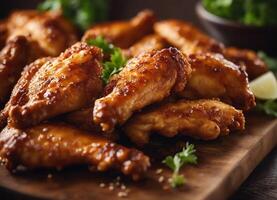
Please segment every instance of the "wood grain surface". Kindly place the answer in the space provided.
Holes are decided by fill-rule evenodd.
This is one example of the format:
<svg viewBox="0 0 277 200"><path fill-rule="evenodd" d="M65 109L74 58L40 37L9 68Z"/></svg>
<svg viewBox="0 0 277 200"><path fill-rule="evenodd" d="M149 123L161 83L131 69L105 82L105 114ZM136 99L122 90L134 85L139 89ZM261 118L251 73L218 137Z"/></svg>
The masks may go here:
<svg viewBox="0 0 277 200"><path fill-rule="evenodd" d="M247 130L241 134L237 133L231 135L217 140L213 142L201 142L193 141L196 145L199 160L199 164L195 166L188 166L184 167L182 172L185 176L187 181L186 185L180 189L174 190L170 189L164 190L163 187L166 183L159 183L158 180L160 176L155 173L156 169L161 167L160 162L154 163L145 180L137 183L133 183L127 179L123 181L130 190L128 199L135 200L157 200L155 199L163 200L173 198L177 200L193 199L196 200L221 200L226 199L236 190L252 171L255 167L272 149L276 145L277 137L276 133L277 129L277 120L269 119L262 117L252 117L248 117ZM100 188L99 184L103 182L108 184L109 182L113 181L116 175L111 174L109 175L90 173L86 168L72 168L64 170L60 172L39 171L33 172L27 172L13 175L8 172L2 167L0 170L0 186L9 190L33 197L52 199L97 199L101 200L110 199L118 199L117 194L119 190L109 191L108 188ZM162 176L169 177L171 172L165 168ZM166 146L163 150L170 152L170 146ZM50 172L54 176L50 179L47 177Z"/></svg>

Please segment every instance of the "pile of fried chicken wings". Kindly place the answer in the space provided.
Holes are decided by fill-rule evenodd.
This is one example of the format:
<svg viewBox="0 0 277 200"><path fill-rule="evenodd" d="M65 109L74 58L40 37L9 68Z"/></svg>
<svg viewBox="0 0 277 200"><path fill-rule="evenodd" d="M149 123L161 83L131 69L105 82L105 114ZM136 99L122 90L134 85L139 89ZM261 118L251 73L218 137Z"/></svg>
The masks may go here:
<svg viewBox="0 0 277 200"><path fill-rule="evenodd" d="M206 35L189 23L175 19L157 21L152 11L146 10L141 12L131 20L111 22L95 25L85 32L80 42L73 26L59 14L52 12L43 13L31 10L13 12L8 18L0 22L0 104L3 109L0 114L0 151L1 159L8 169L12 170L22 165L29 169L42 168L59 168L79 164L88 164L100 171L113 169L137 180L144 175L150 166L150 158L135 148L151 142L151 135L159 134L165 137L173 137L177 135L183 135L202 140L213 140L234 131L242 131L245 127L244 113L255 107L255 99L249 88L249 79L253 79L267 71L267 67L253 51L227 47ZM100 36L121 49L128 62L118 74L113 75L106 86L101 78L103 62L107 57L100 48L88 44L87 41ZM117 142L118 135L126 135L133 144L134 148L125 147Z"/></svg>

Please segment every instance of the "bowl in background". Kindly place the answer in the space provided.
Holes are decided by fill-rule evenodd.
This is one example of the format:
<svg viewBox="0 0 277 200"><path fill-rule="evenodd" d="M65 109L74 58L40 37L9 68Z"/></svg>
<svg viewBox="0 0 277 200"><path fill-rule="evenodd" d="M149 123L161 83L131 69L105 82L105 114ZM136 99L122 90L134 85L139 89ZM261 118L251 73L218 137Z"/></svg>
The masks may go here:
<svg viewBox="0 0 277 200"><path fill-rule="evenodd" d="M219 17L207 11L204 7L200 1L196 6L196 12L200 20L211 36L229 46L234 46L238 47L243 48L253 49L258 51L261 50L273 55L277 55L277 26L253 26L242 24L242 23L229 20Z"/></svg>

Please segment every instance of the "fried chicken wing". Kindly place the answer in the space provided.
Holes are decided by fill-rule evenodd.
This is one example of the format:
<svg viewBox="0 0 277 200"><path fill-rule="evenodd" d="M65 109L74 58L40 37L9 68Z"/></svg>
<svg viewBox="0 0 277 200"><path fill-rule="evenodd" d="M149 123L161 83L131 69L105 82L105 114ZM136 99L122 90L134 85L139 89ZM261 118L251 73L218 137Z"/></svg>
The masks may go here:
<svg viewBox="0 0 277 200"><path fill-rule="evenodd" d="M211 38L200 31L195 27L192 25L186 22L180 20L176 20L172 19L173 20L166 20L158 22L154 24L154 29L156 33L165 39L171 44L178 48L179 49L185 54L191 54L211 52L220 53L223 51L223 44L220 43Z"/></svg>
<svg viewBox="0 0 277 200"><path fill-rule="evenodd" d="M250 91L249 86L247 75L244 70L242 70L236 65L231 62L227 61L222 55L218 54L205 54L191 55L190 58L190 62L192 69L191 77L188 82L187 86L183 92L183 96L190 99L209 98L219 98L225 102L233 105L237 108L247 111L255 106L255 99L253 93Z"/></svg>
<svg viewBox="0 0 277 200"><path fill-rule="evenodd" d="M21 78L15 87L9 104L8 119L9 124L14 127L21 128L37 124L41 121L61 114L77 110L89 105L96 99L102 89L102 83L101 74L102 68L100 63L103 56L101 50L96 47L91 47L84 43L77 43L68 49L58 57L51 60L42 65L36 72L27 72L27 76ZM34 69L30 68L31 71Z"/></svg>
<svg viewBox="0 0 277 200"><path fill-rule="evenodd" d="M244 129L245 120L242 112L228 105L216 100L197 100L193 101L181 101L174 103L170 103L154 109L150 111L136 115L129 120L124 127L124 131L131 141L139 145L143 145L149 143L150 135L156 133L160 134L166 137L172 137L178 134L180 134L203 140L211 140L215 139L221 135L227 135L231 131L238 131Z"/></svg>
<svg viewBox="0 0 277 200"><path fill-rule="evenodd" d="M166 41L161 37L155 34L151 34L146 36L130 47L129 49L123 50L123 52L126 58L130 58L138 56L139 54L149 52L155 50L160 50L168 46Z"/></svg>
<svg viewBox="0 0 277 200"><path fill-rule="evenodd" d="M134 149L129 149L105 139L90 133L84 132L70 126L62 124L42 124L23 131L13 128L7 127L0 133L0 155L6 162L7 169L14 169L19 165L23 165L29 169L42 168L62 168L70 165L83 164L88 164L94 167L99 171L104 171L112 169L122 172L123 174L131 176L135 180L139 179L147 170L150 165L149 158L139 151Z"/></svg>
<svg viewBox="0 0 277 200"><path fill-rule="evenodd" d="M11 91L19 78L22 70L27 63L29 54L28 52L28 48L29 48L28 42L25 37L20 36L11 40L6 44L5 48L2 49L0 53L0 107L2 106L1 105L5 104L10 95Z"/></svg>
<svg viewBox="0 0 277 200"><path fill-rule="evenodd" d="M152 32L153 30L153 26L155 19L154 13L153 12L148 10L143 10L145 11L142 11L136 16L132 19L128 21L120 21L100 24L93 27L86 32L82 39L84 41L86 41L90 39L94 39L98 36L102 36L103 37L109 42L121 48L128 48L133 44L144 36Z"/></svg>
<svg viewBox="0 0 277 200"><path fill-rule="evenodd" d="M72 45L77 42L77 36L73 26L59 14L55 12L41 12L33 10L25 10L23 11L16 11L11 14L7 21L8 28L9 32L9 39L15 36L22 35L28 37L30 41L34 42L44 51L46 55L51 56L57 56L64 50Z"/></svg>
<svg viewBox="0 0 277 200"><path fill-rule="evenodd" d="M49 62L53 60L53 58L49 57L45 57L35 61L29 65L26 66L22 72L20 79L18 82L18 83L14 89L13 90L11 97L18 95L20 95L21 89L23 92L22 88L26 86L28 83L28 82L41 67L42 66L47 62ZM10 99L7 104L6 104L4 109L0 112L0 129L3 129L7 124L7 120L9 112L11 105L15 105L17 104L17 100L13 98L10 98ZM21 101L24 101L22 98ZM22 96L23 98L23 93Z"/></svg>
<svg viewBox="0 0 277 200"><path fill-rule="evenodd" d="M5 21L0 21L0 50L5 46L6 40L8 36L8 31L7 22Z"/></svg>
<svg viewBox="0 0 277 200"><path fill-rule="evenodd" d="M268 69L265 63L259 57L255 52L250 50L244 49L240 49L232 47L228 48L225 48L223 54L225 58L233 62L238 65L242 66L246 71L248 75L250 80L252 80L268 71Z"/></svg>
<svg viewBox="0 0 277 200"><path fill-rule="evenodd" d="M102 130L106 132L111 132L116 124L122 124L135 112L150 104L161 101L166 97L170 95L171 92L178 92L183 90L185 86L191 71L191 69L187 60L176 48L169 48L158 51L154 51L143 54L130 60L129 61L126 66L112 82L112 88L108 83L107 87L112 92L101 98L96 100L94 108L94 122L102 127Z"/></svg>
<svg viewBox="0 0 277 200"><path fill-rule="evenodd" d="M225 58L238 65L247 72L251 80L259 76L267 71L266 65L257 55L254 51L229 47L231 48L225 48L223 44L217 42L209 36L202 32L198 29L190 24L183 21L177 20L167 20L156 23L154 26L155 32L159 35L167 40L171 44L175 46L180 49L183 53L188 54L206 53L208 52L219 53L223 54Z"/></svg>

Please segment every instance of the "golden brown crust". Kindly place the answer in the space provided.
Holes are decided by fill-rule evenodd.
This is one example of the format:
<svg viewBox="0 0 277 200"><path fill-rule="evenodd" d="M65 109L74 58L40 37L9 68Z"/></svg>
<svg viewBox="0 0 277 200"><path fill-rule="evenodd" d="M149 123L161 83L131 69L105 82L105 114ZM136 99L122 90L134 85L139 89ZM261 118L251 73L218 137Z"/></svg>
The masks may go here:
<svg viewBox="0 0 277 200"><path fill-rule="evenodd" d="M7 101L10 95L11 91L13 87L16 83L20 76L22 70L27 63L28 62L29 52L29 46L28 42L26 38L22 36L19 36L7 42L6 46L4 47L0 53L0 107Z"/></svg>
<svg viewBox="0 0 277 200"><path fill-rule="evenodd" d="M7 22L5 21L0 21L0 50L5 46L6 40L8 36L8 31Z"/></svg>
<svg viewBox="0 0 277 200"><path fill-rule="evenodd" d="M11 97L18 95L20 95L21 90L22 92L24 91L23 88L27 86L29 81L40 68L43 65L47 62L49 62L53 60L53 58L49 57L44 57L46 58L42 58L38 59L29 65L28 65L23 69L22 73L17 85L15 87L12 92ZM0 112L0 129L2 129L6 126L10 108L11 104L17 105L17 100L13 98L10 98L10 99L7 104L6 104L4 109ZM24 98L20 98L20 101L23 101L23 99ZM23 97L23 93L22 96Z"/></svg>
<svg viewBox="0 0 277 200"><path fill-rule="evenodd" d="M45 63L36 71L30 72L18 82L11 97L8 114L9 114L8 121L11 126L22 128L37 124L41 121L61 114L77 110L91 104L98 96L102 89L102 85L101 74L102 68L100 64L102 57L101 50L96 47L90 47L84 43L77 43L63 53L58 57L51 60Z"/></svg>
<svg viewBox="0 0 277 200"><path fill-rule="evenodd" d="M94 122L102 127L102 130L106 132L111 132L116 124L122 124L135 112L150 104L161 101L172 93L182 91L185 86L191 71L189 64L185 57L175 48L171 48L167 49L164 49L160 51L154 51L143 54L130 60L116 78L111 83L113 87L107 86L111 92L102 98L96 100L94 108Z"/></svg>
<svg viewBox="0 0 277 200"><path fill-rule="evenodd" d="M207 54L190 55L190 63L192 68L192 72L191 77L188 82L187 86L184 91L182 96L190 99L209 98L219 98L223 101L230 104L235 106L237 108L247 111L255 106L255 98L252 92L250 91L249 86L247 75L244 70L241 69L236 65L231 62L227 61L222 55L218 54L214 54L206 53Z"/></svg>
<svg viewBox="0 0 277 200"><path fill-rule="evenodd" d="M31 41L44 51L46 55L51 56L57 56L63 51L70 46L77 42L77 37L73 26L58 13L52 12L40 12L33 10L24 10L20 11L16 11L11 14L7 21L9 32L9 39L19 35L23 35L27 37Z"/></svg>
<svg viewBox="0 0 277 200"><path fill-rule="evenodd" d="M87 31L84 35L82 39L82 41L86 41L90 39L94 39L98 36L102 36L103 37L109 42L121 48L128 48L133 44L144 36L152 32L153 30L152 28L155 21L155 17L153 12L148 10L144 10L139 13L135 17L128 21L121 21L105 23L97 25L96 25Z"/></svg>
<svg viewBox="0 0 277 200"><path fill-rule="evenodd" d="M254 51L246 49L240 49L232 47L231 47L223 49L225 50L223 54L225 58L231 61L245 69L248 75L250 80L252 80L268 71L268 69L266 65L259 57Z"/></svg>
<svg viewBox="0 0 277 200"><path fill-rule="evenodd" d="M156 34L152 34L144 37L128 49L123 50L123 52L126 58L130 58L135 57L143 53L146 53L155 50L160 50L167 47L168 45L166 41L163 38Z"/></svg>
<svg viewBox="0 0 277 200"><path fill-rule="evenodd" d="M150 165L149 158L139 151L134 149L129 149L94 134L84 132L70 126L63 124L42 124L23 131L13 128L7 127L0 133L0 157L6 160L6 167L11 170L15 168L19 165L23 165L29 169L42 168L62 168L70 165L83 164L88 164L94 167L99 171L104 171L112 169L122 172L123 174L131 176L133 179L137 180L146 172Z"/></svg>
<svg viewBox="0 0 277 200"><path fill-rule="evenodd" d="M173 19L169 19L155 23L154 28L155 32L159 35L165 39L172 45L178 48L185 54L190 54L210 52L221 53L223 50L224 45L218 42L203 33L198 29L192 25L186 22L179 20Z"/></svg>
<svg viewBox="0 0 277 200"><path fill-rule="evenodd" d="M244 130L245 120L242 111L237 110L231 106L215 100L196 100L194 101L181 101L174 103L169 103L159 107L155 108L150 111L136 115L129 120L124 127L124 131L131 140L138 145L143 145L149 142L150 136L153 133L157 133L167 137L172 137L178 134L181 134L204 140L211 140L215 139L221 135L227 135L231 131Z"/></svg>

